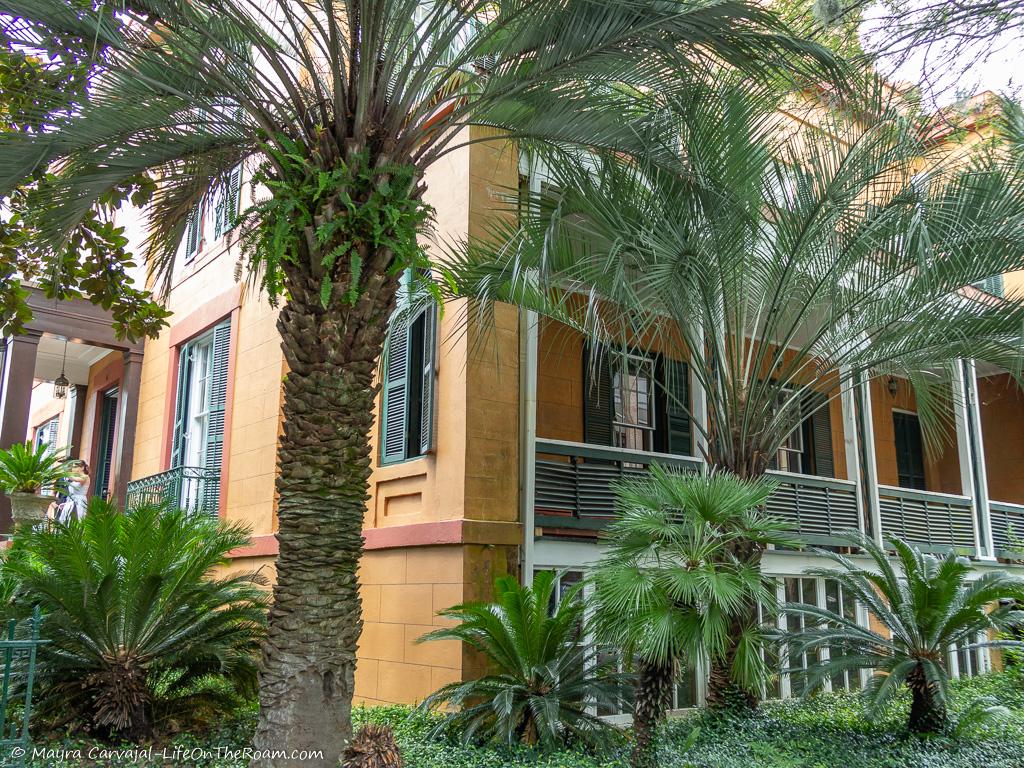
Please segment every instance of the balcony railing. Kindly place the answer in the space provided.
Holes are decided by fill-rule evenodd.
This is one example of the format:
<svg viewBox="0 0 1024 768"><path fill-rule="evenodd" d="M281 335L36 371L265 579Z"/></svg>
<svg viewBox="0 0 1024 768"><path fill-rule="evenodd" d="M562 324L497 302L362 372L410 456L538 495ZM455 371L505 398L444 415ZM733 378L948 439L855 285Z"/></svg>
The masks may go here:
<svg viewBox="0 0 1024 768"><path fill-rule="evenodd" d="M147 504L154 504L183 509L188 512L206 514L214 516L218 515L220 475L219 470L196 467L178 467L130 482L127 487L126 506L129 511Z"/></svg>
<svg viewBox="0 0 1024 768"><path fill-rule="evenodd" d="M997 556L1015 559L1024 559L1024 505L992 501L989 503L992 534Z"/></svg>
<svg viewBox="0 0 1024 768"><path fill-rule="evenodd" d="M915 544L927 551L947 553L951 548L964 554L975 553L974 521L971 500L964 496L888 486L879 485L879 497L882 531L885 536L895 536Z"/></svg>
<svg viewBox="0 0 1024 768"><path fill-rule="evenodd" d="M693 458L553 440L538 440L536 444L535 524L542 527L568 529L598 530L606 525L614 510L613 482L625 477L642 476L651 463L686 469L698 469L701 463ZM858 513L855 482L780 472L770 472L782 485L769 501L768 511L792 522L801 539L812 544L843 544L841 534L858 528Z"/></svg>

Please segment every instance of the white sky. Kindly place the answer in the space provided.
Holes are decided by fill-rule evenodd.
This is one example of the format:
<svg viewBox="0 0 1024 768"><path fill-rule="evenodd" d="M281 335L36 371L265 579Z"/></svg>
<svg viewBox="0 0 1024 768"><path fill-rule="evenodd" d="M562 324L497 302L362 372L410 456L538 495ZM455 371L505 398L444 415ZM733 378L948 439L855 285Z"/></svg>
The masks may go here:
<svg viewBox="0 0 1024 768"><path fill-rule="evenodd" d="M935 106L943 106L959 98L986 90L1015 95L1020 98L1024 84L1024 29L1018 29L981 41L950 40L926 50L920 46L901 60L883 59L878 63L884 74L894 81L908 81L922 86L926 100L932 101ZM861 32L862 41L866 49L871 50L874 40L883 40L886 33L885 25L879 23L880 17L889 12L879 4L865 12ZM919 0L922 5L935 0Z"/></svg>

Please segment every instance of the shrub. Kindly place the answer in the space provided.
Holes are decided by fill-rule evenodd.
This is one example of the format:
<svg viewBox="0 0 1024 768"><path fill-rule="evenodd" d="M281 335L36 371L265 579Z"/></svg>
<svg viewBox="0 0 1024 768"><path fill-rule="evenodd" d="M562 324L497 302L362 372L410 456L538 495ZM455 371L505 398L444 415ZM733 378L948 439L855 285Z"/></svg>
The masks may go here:
<svg viewBox="0 0 1024 768"><path fill-rule="evenodd" d="M589 702L608 699L615 694L616 681L592 669L593 654L582 642L584 607L577 588L564 596L549 616L555 582L554 572L539 572L530 588L522 585L512 576L497 578L495 603L466 603L441 612L443 616L458 621L456 625L426 634L419 641L450 639L461 641L484 655L493 671L475 680L446 685L425 700L424 708L444 706L454 708L446 723L467 741L478 738L507 743L541 744L550 748L570 739L596 745L606 736L609 726L588 711Z"/></svg>
<svg viewBox="0 0 1024 768"><path fill-rule="evenodd" d="M253 573L219 578L210 573L215 566L227 564L227 552L248 542L246 530L205 517L147 507L123 515L111 505L93 499L84 518L21 531L5 557L0 573L10 588L7 615L23 615L40 605L44 618L36 681L36 715L46 726L113 739L141 739L211 723L256 692L258 651L265 631L267 596Z"/></svg>

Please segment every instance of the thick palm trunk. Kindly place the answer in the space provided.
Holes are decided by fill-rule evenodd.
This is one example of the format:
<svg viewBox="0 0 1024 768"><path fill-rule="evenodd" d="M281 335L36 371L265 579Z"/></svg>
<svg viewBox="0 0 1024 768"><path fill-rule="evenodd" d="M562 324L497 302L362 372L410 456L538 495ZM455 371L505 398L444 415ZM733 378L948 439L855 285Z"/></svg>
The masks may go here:
<svg viewBox="0 0 1024 768"><path fill-rule="evenodd" d="M920 733L940 733L945 729L948 719L947 711L945 706L937 695L934 686L928 682L922 668L918 666L907 678L907 683L912 695L911 709L908 721L908 728L911 732Z"/></svg>
<svg viewBox="0 0 1024 768"><path fill-rule="evenodd" d="M727 647L722 658L710 660L706 703L712 709L753 710L760 704L761 693L743 688L734 681L731 670L735 659L739 640L745 628L757 619L757 605L748 605L745 615L735 616L731 622ZM712 455L711 464L716 470L729 472L743 479L752 480L762 477L767 472L767 461L762 453L748 454L736 449L732 454L738 458L731 461L718 460ZM763 551L762 547L754 542L746 540L737 540L730 546L733 555L742 562L759 567Z"/></svg>
<svg viewBox="0 0 1024 768"><path fill-rule="evenodd" d="M381 269L363 283L366 287L355 305L335 300L325 310L319 296L320 278L314 273L304 280L292 276L289 301L282 310L278 325L289 370L284 383L284 428L278 444L278 543L277 575L260 684L260 717L255 740L257 750L277 750L283 757L264 757L252 764L261 768L288 766L335 766L351 733L351 712L357 644L361 630L361 610L356 573L362 546L362 532L370 469L369 434L373 424L374 376L393 302L396 281ZM302 749L321 753L322 757L299 761L293 755ZM375 267L380 254L367 254L366 265Z"/></svg>
<svg viewBox="0 0 1024 768"><path fill-rule="evenodd" d="M654 741L657 727L664 718L671 704L671 696L674 677L674 667L670 664L653 664L640 661L638 673L639 678L636 687L633 719L634 737L634 745L631 758L632 768L653 768L656 764L656 753Z"/></svg>

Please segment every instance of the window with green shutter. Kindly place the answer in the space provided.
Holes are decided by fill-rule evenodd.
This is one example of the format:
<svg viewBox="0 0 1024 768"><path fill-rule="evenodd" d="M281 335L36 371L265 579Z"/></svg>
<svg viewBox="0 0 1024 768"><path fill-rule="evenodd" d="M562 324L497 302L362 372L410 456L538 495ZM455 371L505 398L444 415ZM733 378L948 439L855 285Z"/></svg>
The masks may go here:
<svg viewBox="0 0 1024 768"><path fill-rule="evenodd" d="M920 423L917 414L893 410L893 419L898 481L899 487L926 490L923 441Z"/></svg>
<svg viewBox="0 0 1024 768"><path fill-rule="evenodd" d="M179 352L178 378L175 405L175 420L172 444L171 469L186 468L202 469L212 473L219 473L222 464L231 327L230 320L225 320L209 331L184 345ZM183 506L201 506L204 510L215 512L219 503L219 481L181 491L203 495L202 499L182 499Z"/></svg>
<svg viewBox="0 0 1024 768"><path fill-rule="evenodd" d="M192 259L199 253L201 242L202 216L202 206L198 205L190 213L187 219L184 240L184 257L187 262Z"/></svg>
<svg viewBox="0 0 1024 768"><path fill-rule="evenodd" d="M408 272L403 277L396 310L392 317L384 348L381 427L381 462L387 464L406 460L427 454L433 449L434 441L435 380L437 347L437 308L430 296L417 296L411 286L411 276Z"/></svg>
<svg viewBox="0 0 1024 768"><path fill-rule="evenodd" d="M687 363L651 353L633 352L626 354L601 347L593 350L586 346L583 353L584 441L591 444L610 445L683 455L693 455L689 369Z"/></svg>
<svg viewBox="0 0 1024 768"><path fill-rule="evenodd" d="M216 203L214 207L214 239L218 240L230 231L237 224L241 187L241 176L242 168L240 164L232 170L218 191Z"/></svg>

